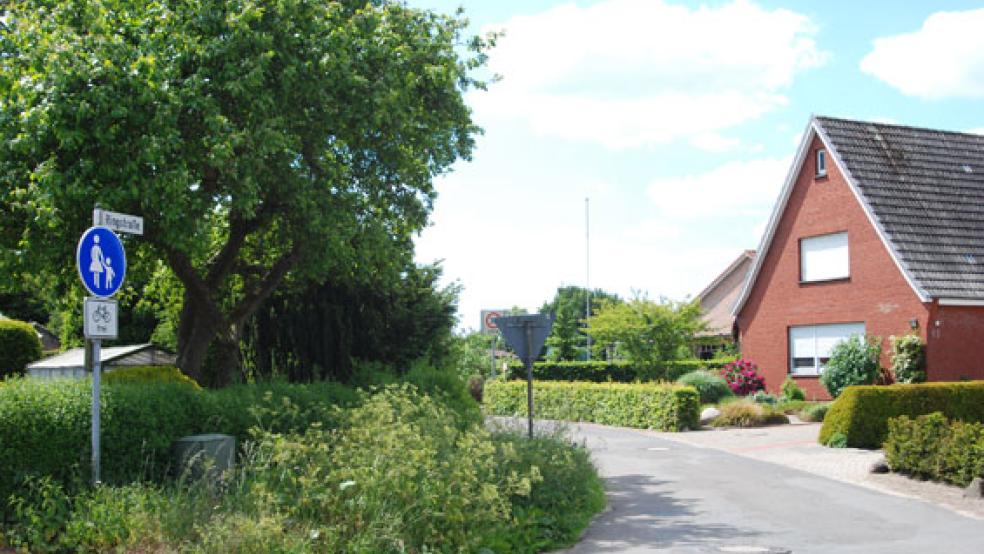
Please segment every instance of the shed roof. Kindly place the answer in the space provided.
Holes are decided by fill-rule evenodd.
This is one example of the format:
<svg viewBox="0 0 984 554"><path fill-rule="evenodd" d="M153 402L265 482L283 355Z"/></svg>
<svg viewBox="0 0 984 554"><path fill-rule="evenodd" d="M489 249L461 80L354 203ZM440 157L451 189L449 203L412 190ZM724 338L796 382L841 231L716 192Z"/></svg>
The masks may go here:
<svg viewBox="0 0 984 554"><path fill-rule="evenodd" d="M84 366L84 348L75 348L27 365L29 369L46 369L80 367ZM100 348L100 364L107 364L148 349L159 348L149 343L143 344Z"/></svg>

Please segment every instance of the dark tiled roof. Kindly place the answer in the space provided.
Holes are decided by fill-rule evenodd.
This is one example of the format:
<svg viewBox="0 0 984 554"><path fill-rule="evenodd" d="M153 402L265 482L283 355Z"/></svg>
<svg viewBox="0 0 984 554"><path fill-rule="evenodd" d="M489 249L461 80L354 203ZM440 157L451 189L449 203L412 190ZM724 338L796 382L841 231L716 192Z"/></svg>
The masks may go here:
<svg viewBox="0 0 984 554"><path fill-rule="evenodd" d="M903 266L919 288L931 297L984 299L984 136L979 135L821 117L815 117L817 125L853 180Z"/></svg>

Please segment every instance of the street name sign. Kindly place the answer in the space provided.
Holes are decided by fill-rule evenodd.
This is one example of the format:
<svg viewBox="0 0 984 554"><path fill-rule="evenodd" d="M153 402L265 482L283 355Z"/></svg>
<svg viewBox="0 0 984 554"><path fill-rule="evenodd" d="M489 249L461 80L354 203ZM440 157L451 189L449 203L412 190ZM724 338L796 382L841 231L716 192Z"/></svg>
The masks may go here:
<svg viewBox="0 0 984 554"><path fill-rule="evenodd" d="M93 297L87 297L84 302L84 335L86 339L116 339L118 335L118 316L117 301L113 299Z"/></svg>
<svg viewBox="0 0 984 554"><path fill-rule="evenodd" d="M124 281L126 273L126 260L124 248L119 238L113 231L106 227L97 226L89 228L82 236L77 247L77 268L81 279L85 287L92 295L103 298L111 297L118 291Z"/></svg>
<svg viewBox="0 0 984 554"><path fill-rule="evenodd" d="M139 235L143 235L143 218L138 216L114 212L96 207L93 211L93 225L106 227L114 231Z"/></svg>

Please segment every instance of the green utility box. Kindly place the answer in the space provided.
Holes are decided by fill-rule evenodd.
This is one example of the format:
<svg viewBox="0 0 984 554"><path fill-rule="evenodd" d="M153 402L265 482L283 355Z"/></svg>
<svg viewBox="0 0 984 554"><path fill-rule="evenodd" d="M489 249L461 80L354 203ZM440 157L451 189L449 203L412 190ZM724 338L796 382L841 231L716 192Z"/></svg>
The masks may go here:
<svg viewBox="0 0 984 554"><path fill-rule="evenodd" d="M229 435L219 434L204 434L182 437L174 442L173 449L180 473L186 473L191 479L198 479L206 475L211 479L219 477L224 472L233 466L235 453L235 438Z"/></svg>

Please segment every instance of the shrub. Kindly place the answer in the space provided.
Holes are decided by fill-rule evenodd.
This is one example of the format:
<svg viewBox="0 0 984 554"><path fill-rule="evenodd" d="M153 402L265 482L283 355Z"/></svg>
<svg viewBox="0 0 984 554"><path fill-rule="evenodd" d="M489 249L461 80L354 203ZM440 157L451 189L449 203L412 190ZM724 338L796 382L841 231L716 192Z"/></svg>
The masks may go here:
<svg viewBox="0 0 984 554"><path fill-rule="evenodd" d="M106 384L141 383L175 383L187 385L200 390L201 388L195 380L183 373L176 366L135 366L133 367L120 367L104 373L101 380Z"/></svg>
<svg viewBox="0 0 984 554"><path fill-rule="evenodd" d="M733 393L739 396L745 396L753 393L757 391L765 389L765 382L763 378L757 374L757 366L748 360L740 359L726 364L721 370L721 374L726 380Z"/></svg>
<svg viewBox="0 0 984 554"><path fill-rule="evenodd" d="M887 463L893 470L923 478L943 481L965 487L976 477L984 477L984 424L955 421L950 423L940 411L911 419L907 415L888 420L888 434L884 445Z"/></svg>
<svg viewBox="0 0 984 554"><path fill-rule="evenodd" d="M756 403L761 404L765 404L771 406L777 406L780 400L774 395L768 393L763 390L760 390L749 396L750 399Z"/></svg>
<svg viewBox="0 0 984 554"><path fill-rule="evenodd" d="M712 360L682 360L666 361L654 367L647 367L625 362L586 361L570 362L536 362L533 367L533 379L540 381L580 381L603 382L621 382L625 383L666 380L675 381L686 373L706 368L717 369L732 361L732 357ZM509 379L526 379L526 369L520 364L509 365Z"/></svg>
<svg viewBox="0 0 984 554"><path fill-rule="evenodd" d="M481 404L483 400L484 384L485 381L483 377L479 375L474 375L468 378L467 386L469 393L477 403Z"/></svg>
<svg viewBox="0 0 984 554"><path fill-rule="evenodd" d="M867 335L863 337L856 335L836 344L832 350L826 367L820 376L820 382L834 398L838 397L847 386L873 384L880 375L879 360L881 349L881 341L879 337Z"/></svg>
<svg viewBox="0 0 984 554"><path fill-rule="evenodd" d="M880 448L887 435L887 422L890 418L905 415L912 417L938 411L942 412L947 418L968 422L984 422L984 381L944 383L904 384L885 386L864 386L848 387L830 407L820 433L819 442L824 445L835 432L846 436L847 446L863 448Z"/></svg>
<svg viewBox="0 0 984 554"><path fill-rule="evenodd" d="M761 404L745 399L740 399L735 401L726 403L720 406L721 415L713 420L712 426L721 427L753 427L771 424L782 424L790 422L784 414L765 404Z"/></svg>
<svg viewBox="0 0 984 554"><path fill-rule="evenodd" d="M699 428L700 404L698 393L693 388L664 384L608 384L577 382L534 382L534 416L538 418L593 422L603 424L673 431ZM485 388L485 407L491 415L512 416L527 416L527 385L521 381L490 381Z"/></svg>
<svg viewBox="0 0 984 554"><path fill-rule="evenodd" d="M803 421L810 422L820 422L824 420L830 406L830 403L814 403L804 407L797 412L798 417Z"/></svg>
<svg viewBox="0 0 984 554"><path fill-rule="evenodd" d="M806 396L803 390L792 377L787 376L781 387L781 395L783 399L788 401L805 400Z"/></svg>
<svg viewBox="0 0 984 554"><path fill-rule="evenodd" d="M892 371L897 382L904 383L918 383L925 382L927 377L925 367L925 343L918 334L909 334L900 337L890 336L892 352Z"/></svg>
<svg viewBox="0 0 984 554"><path fill-rule="evenodd" d="M722 399L733 395L728 384L722 376L714 372L706 370L699 370L685 374L677 380L677 384L684 386L690 386L696 389L699 395L701 404L716 404Z"/></svg>
<svg viewBox="0 0 984 554"><path fill-rule="evenodd" d="M42 352L41 343L34 328L28 323L15 320L0 320L0 380L10 375L19 375L23 374L28 364L41 358Z"/></svg>

